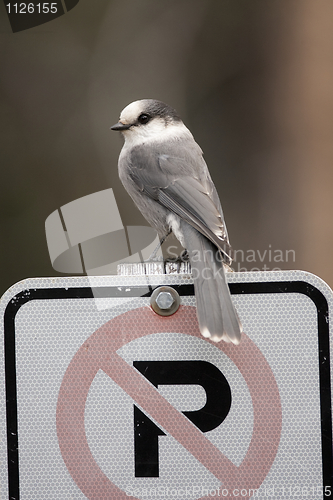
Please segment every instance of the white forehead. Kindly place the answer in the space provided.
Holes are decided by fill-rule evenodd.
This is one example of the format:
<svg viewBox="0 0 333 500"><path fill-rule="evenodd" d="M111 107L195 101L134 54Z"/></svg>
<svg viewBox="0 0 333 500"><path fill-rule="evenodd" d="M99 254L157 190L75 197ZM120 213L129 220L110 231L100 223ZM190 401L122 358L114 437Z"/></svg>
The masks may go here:
<svg viewBox="0 0 333 500"><path fill-rule="evenodd" d="M121 113L120 117L120 121L125 124L130 123L134 123L137 119L140 114L144 111L144 103L141 99L137 101L133 102L124 108Z"/></svg>

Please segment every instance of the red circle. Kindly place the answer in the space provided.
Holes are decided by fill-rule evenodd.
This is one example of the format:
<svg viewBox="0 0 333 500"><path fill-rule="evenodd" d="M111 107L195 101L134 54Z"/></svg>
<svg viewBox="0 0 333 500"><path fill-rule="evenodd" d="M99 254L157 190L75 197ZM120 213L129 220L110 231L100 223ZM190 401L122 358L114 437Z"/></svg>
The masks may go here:
<svg viewBox="0 0 333 500"><path fill-rule="evenodd" d="M200 338L204 342L211 342L202 338L198 326L195 307L181 306L177 313L169 317L158 316L148 307L131 310L107 322L89 337L74 356L67 369L60 388L57 406L57 432L60 449L66 466L75 482L89 500L127 499L126 493L112 483L101 470L91 454L85 433L84 420L84 410L89 389L99 369L103 370L121 387L152 417L170 434L172 435L212 473L223 483L223 488L231 491L236 488L240 490L258 489L269 472L276 455L280 439L282 423L282 412L278 388L272 371L263 355L247 335L243 334L241 344L237 346L223 342L212 344L223 352L235 363L248 385L253 405L253 434L247 453L240 466L236 466L215 447L184 415L173 408L145 378L117 354L118 349L135 339L157 333L181 333Z"/></svg>

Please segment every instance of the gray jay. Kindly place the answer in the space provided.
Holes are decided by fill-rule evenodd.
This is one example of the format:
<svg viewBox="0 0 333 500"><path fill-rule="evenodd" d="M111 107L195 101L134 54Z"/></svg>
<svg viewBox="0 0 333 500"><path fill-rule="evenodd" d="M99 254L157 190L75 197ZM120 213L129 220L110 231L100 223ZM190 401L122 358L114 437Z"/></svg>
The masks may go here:
<svg viewBox="0 0 333 500"><path fill-rule="evenodd" d="M121 131L125 140L119 159L119 176L125 188L145 218L157 231L161 239L171 230L184 248L188 251L193 274L199 326L203 336L217 342L222 340L239 344L241 337L242 327L231 298L225 275L223 263L230 265L232 261L232 253L220 201L199 146L174 109L157 100L145 99L130 103L121 113L119 121L111 130Z"/></svg>

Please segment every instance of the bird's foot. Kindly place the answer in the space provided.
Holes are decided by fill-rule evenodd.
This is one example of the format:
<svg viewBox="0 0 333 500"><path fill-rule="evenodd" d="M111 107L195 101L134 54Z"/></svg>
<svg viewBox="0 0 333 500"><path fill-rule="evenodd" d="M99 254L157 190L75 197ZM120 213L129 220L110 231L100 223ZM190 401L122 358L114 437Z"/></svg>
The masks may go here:
<svg viewBox="0 0 333 500"><path fill-rule="evenodd" d="M167 258L165 261L165 273L168 274L187 274L191 272L191 267L189 257L187 250L185 250L175 259Z"/></svg>

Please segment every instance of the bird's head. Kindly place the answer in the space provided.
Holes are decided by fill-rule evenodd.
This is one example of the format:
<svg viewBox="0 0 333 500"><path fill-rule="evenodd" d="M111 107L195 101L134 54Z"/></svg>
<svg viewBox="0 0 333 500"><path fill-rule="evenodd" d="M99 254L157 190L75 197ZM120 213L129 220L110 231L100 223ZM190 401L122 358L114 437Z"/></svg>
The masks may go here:
<svg viewBox="0 0 333 500"><path fill-rule="evenodd" d="M157 138L163 136L165 130L173 126L184 126L180 118L174 109L160 101L149 99L144 99L133 102L124 108L120 115L119 122L112 126L111 130L119 131L123 133L125 140L132 142L137 142Z"/></svg>

